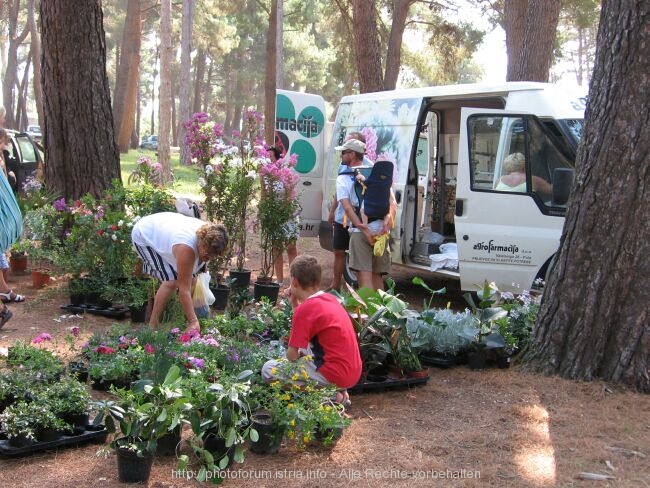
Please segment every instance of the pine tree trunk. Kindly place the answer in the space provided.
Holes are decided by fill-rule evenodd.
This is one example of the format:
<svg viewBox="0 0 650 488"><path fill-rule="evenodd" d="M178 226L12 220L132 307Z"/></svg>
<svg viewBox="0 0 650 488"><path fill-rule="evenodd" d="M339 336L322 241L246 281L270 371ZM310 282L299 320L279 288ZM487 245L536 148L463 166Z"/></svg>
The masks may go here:
<svg viewBox="0 0 650 488"><path fill-rule="evenodd" d="M527 356L525 369L576 379L592 380L597 378L625 383L645 392L650 392L650 288L647 283L650 272L650 167L647 160L650 149L650 102L647 95L650 89L650 31L647 27L650 5L646 2L624 2L605 0L603 4L597 45L596 60L587 109L587 119L578 155L576 176L563 234L561 249L549 278L538 320Z"/></svg>
<svg viewBox="0 0 650 488"><path fill-rule="evenodd" d="M159 115L158 162L162 165L163 178L165 182L170 181L171 177L170 148L171 118L171 107L172 103L171 92L171 73L172 53L171 28L172 30L171 7L171 0L161 0L161 6L160 65L160 85L159 108Z"/></svg>
<svg viewBox="0 0 650 488"><path fill-rule="evenodd" d="M113 110L118 146L121 153L127 153L130 147L131 139L135 123L135 114L139 75L141 36L141 27L140 0L128 0L127 9L121 46L121 52L114 94Z"/></svg>
<svg viewBox="0 0 650 488"><path fill-rule="evenodd" d="M401 48L403 36L410 7L414 1L410 0L394 0L393 5L393 12L391 28L388 45L386 59L386 69L384 79L384 89L389 90L394 90L398 79L401 62Z"/></svg>
<svg viewBox="0 0 650 488"><path fill-rule="evenodd" d="M359 88L361 93L375 92L384 90L383 75L381 64L380 45L377 24L377 8L374 1L364 0L352 0L353 16L353 33L359 81Z"/></svg>
<svg viewBox="0 0 650 488"><path fill-rule="evenodd" d="M192 35L192 27L194 19L194 12L195 8L193 0L183 0L183 7L182 28L181 45L181 61L179 87L178 134L178 144L180 147L180 162L183 164L190 164L191 158L189 147L184 143L185 133L184 124L189 120L191 99L190 95L191 75L190 77L191 65Z"/></svg>
<svg viewBox="0 0 650 488"><path fill-rule="evenodd" d="M40 1L40 15L43 57L42 67L44 104L44 135L46 156L45 175L48 188L66 199L76 199L88 193L98 197L110 186L113 179L120 177L119 156L115 141L109 84L106 69L106 50L101 0L87 0L83 2L71 2L64 0Z"/></svg>

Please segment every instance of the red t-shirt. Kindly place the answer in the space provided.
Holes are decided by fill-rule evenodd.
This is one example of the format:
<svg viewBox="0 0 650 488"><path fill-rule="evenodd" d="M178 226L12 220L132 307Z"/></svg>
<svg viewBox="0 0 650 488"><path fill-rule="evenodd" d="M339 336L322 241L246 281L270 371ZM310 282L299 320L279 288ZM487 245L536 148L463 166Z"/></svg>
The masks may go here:
<svg viewBox="0 0 650 488"><path fill-rule="evenodd" d="M290 346L298 348L307 348L310 343L314 362L318 370L326 379L340 388L348 388L353 386L359 381L362 365L357 338L350 318L344 308L333 295L326 293L320 293L307 299L295 309L292 321L292 326L289 341Z"/></svg>

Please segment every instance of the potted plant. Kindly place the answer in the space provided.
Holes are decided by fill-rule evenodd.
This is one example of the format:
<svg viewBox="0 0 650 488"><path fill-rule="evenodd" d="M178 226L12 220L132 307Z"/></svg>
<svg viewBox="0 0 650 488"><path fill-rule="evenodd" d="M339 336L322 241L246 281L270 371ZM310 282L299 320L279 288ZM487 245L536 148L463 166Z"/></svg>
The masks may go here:
<svg viewBox="0 0 650 488"><path fill-rule="evenodd" d="M27 270L28 258L27 252L31 246L29 242L21 237L12 245L9 251L9 263L12 274L24 273Z"/></svg>
<svg viewBox="0 0 650 488"><path fill-rule="evenodd" d="M224 469L234 461L240 463L244 460L244 443L251 436L252 430L249 423L250 409L248 402L250 391L250 383L247 379L252 375L252 371L246 370L233 377L223 375L217 383L210 384L201 378L194 378L190 386L192 408L189 412L188 419L192 428L193 435L189 438L189 443L200 466L197 477L199 481L206 480L206 471ZM178 469L185 469L190 461L188 456L184 455L179 458Z"/></svg>
<svg viewBox="0 0 650 488"><path fill-rule="evenodd" d="M65 425L64 421L55 415L48 405L38 402L33 402L19 401L6 408L4 412L0 415L0 423L9 440L9 444L15 447L24 447L38 441L48 442L56 439L62 436Z"/></svg>
<svg viewBox="0 0 650 488"><path fill-rule="evenodd" d="M84 433L89 422L89 413L91 397L87 387L76 379L67 375L59 381L50 385L42 390L38 395L36 401L49 405L53 413L64 421L66 425L65 433L68 435L79 435Z"/></svg>
<svg viewBox="0 0 650 488"><path fill-rule="evenodd" d="M28 372L35 380L48 382L58 380L64 371L65 367L61 359L50 351L20 340L15 342L12 346L8 348L7 363L9 366L18 367L24 372ZM31 341L35 344L39 344L51 340L51 336L46 333L41 333Z"/></svg>
<svg viewBox="0 0 650 488"><path fill-rule="evenodd" d="M468 362L471 368L477 370L485 369L487 363L486 350L503 348L506 344L503 337L498 331L496 324L499 319L505 317L508 312L501 307L496 306L497 298L497 290L495 285L486 281L483 286L477 293L480 300L478 304L473 299L471 293L466 293L464 297L471 308L474 318L474 322L473 326L464 329L461 336L469 340Z"/></svg>
<svg viewBox="0 0 650 488"><path fill-rule="evenodd" d="M281 158L275 161L267 162L260 167L261 195L258 205L258 222L262 255L260 274L256 283L256 289L264 285L268 286L272 279L275 260L280 256L291 238L288 227L300 210L296 188L299 178L293 169L297 161L297 156L293 155L289 158ZM279 284L275 284L274 291L269 297L271 302L275 303L279 289ZM258 302L263 293L256 290L255 298Z"/></svg>
<svg viewBox="0 0 650 488"><path fill-rule="evenodd" d="M113 434L110 445L116 450L119 476L121 482L146 482L149 477L153 457L156 451L158 440L181 423L183 418L183 411L187 406L188 399L184 397L179 366L172 365L161 384L155 384L150 380L142 380L134 385L132 390L113 390L117 400L95 402L94 407L99 412L93 423L98 424L105 422L108 432Z"/></svg>
<svg viewBox="0 0 650 488"><path fill-rule="evenodd" d="M144 322L149 299L155 295L157 281L152 278L145 278L127 277L123 281L111 283L105 288L103 296L110 297L111 301L124 305L129 307L131 318L133 322Z"/></svg>

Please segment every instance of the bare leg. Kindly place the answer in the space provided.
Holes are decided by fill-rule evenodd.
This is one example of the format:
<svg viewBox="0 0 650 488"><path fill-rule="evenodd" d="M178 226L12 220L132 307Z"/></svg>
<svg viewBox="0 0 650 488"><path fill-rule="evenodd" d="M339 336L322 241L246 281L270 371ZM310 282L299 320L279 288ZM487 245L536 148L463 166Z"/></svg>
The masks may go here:
<svg viewBox="0 0 650 488"><path fill-rule="evenodd" d="M382 276L378 273L372 273L372 284L374 289L377 290L384 290L384 284Z"/></svg>
<svg viewBox="0 0 650 488"><path fill-rule="evenodd" d="M287 246L287 250L288 264L290 265L297 256L298 254L296 241L291 241Z"/></svg>
<svg viewBox="0 0 650 488"><path fill-rule="evenodd" d="M370 271L357 271L357 275L359 288L369 288L374 289L374 281L373 276L374 274Z"/></svg>
<svg viewBox="0 0 650 488"><path fill-rule="evenodd" d="M330 288L337 290L340 290L341 282L345 265L346 254L346 250L334 250L333 276Z"/></svg>
<svg viewBox="0 0 650 488"><path fill-rule="evenodd" d="M272 252L275 257L274 262L274 270L277 281L282 285L283 279L283 255L282 250L277 249L273 249Z"/></svg>
<svg viewBox="0 0 650 488"><path fill-rule="evenodd" d="M149 324L153 329L158 328L160 317L172 295L176 292L177 286L177 281L163 281L160 285L155 297L150 319Z"/></svg>

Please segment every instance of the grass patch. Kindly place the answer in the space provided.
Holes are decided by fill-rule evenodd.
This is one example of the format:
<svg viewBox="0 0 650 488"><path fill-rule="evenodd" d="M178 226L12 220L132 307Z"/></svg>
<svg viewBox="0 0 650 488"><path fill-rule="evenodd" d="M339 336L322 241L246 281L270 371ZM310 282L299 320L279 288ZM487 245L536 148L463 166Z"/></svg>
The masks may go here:
<svg viewBox="0 0 650 488"><path fill-rule="evenodd" d="M181 165L178 153L171 153L171 167L175 177L175 180L171 187L172 193L177 196L182 196L197 200L203 200L198 183L198 173L196 167ZM126 154L120 154L121 175L123 183L128 186L128 180L129 176L136 168L138 158L143 155L150 157L152 161L157 161L157 155L155 151L146 149L132 149Z"/></svg>

